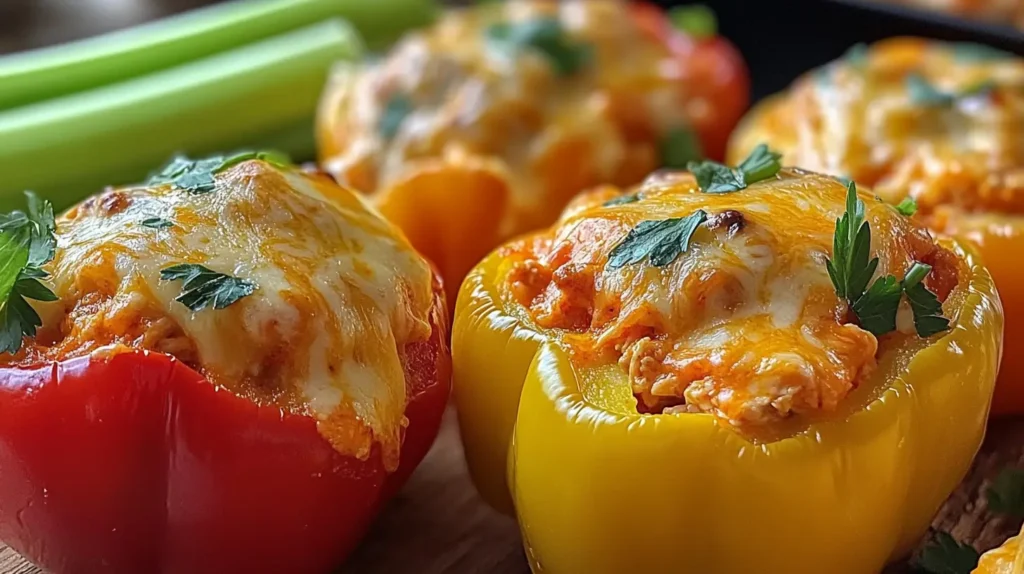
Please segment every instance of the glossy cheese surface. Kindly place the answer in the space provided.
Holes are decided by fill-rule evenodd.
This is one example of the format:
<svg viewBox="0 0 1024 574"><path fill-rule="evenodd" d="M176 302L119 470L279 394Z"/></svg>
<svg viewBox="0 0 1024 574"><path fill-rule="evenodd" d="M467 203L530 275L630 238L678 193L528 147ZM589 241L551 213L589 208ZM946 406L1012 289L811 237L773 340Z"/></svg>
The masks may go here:
<svg viewBox="0 0 1024 574"><path fill-rule="evenodd" d="M386 464L392 469L397 462L405 403L405 377L399 354L405 344L430 337L431 269L396 230L367 207L357 195L337 186L328 177L250 160L217 174L215 190L196 194L167 184L110 190L75 207L57 220L57 258L48 267L59 302L38 306L45 322L35 345L26 350L27 360L109 353L125 347L149 349L172 354L197 369L216 385L257 402L315 416L322 434L341 452L367 458L374 443L380 443ZM222 309L208 308L194 312L176 300L183 282L161 280L160 270L179 263L195 263L257 284L255 292ZM156 229L141 224L150 217L171 221L171 227Z"/></svg>
<svg viewBox="0 0 1024 574"><path fill-rule="evenodd" d="M687 88L686 80L696 72L638 24L628 2L617 0L514 0L447 12L436 25L406 37L381 62L358 69L342 69L328 91L320 112L320 151L326 169L350 185L367 192L382 190L407 176L418 164L442 161L462 166L469 158L498 158L512 188L507 207L505 226L512 230L547 224L572 195L589 185L609 182L632 185L658 165L658 143L671 129L710 119L721 111L707 97ZM492 26L536 23L547 20L556 22L567 42L587 50L586 63L577 71L562 75L540 49L509 50L488 36ZM384 125L392 119L400 120L391 133Z"/></svg>
<svg viewBox="0 0 1024 574"><path fill-rule="evenodd" d="M848 304L837 296L824 264L831 253L836 219L843 213L847 186L833 177L785 169L779 176L733 193L702 194L691 175L683 173L656 174L637 190L634 201L605 204L618 192L610 187L579 198L551 230L528 237L504 247L504 297L532 323L550 332L571 349L575 360L589 366L614 365L629 379L640 412L711 412L738 428L767 425L795 415L835 410L842 399L868 377L886 350L917 339L908 302L902 301L895 332L878 338L849 320ZM933 265L925 285L946 301L960 282L962 263L949 251L936 245L928 232L870 194L861 192L872 234L872 254L880 259L876 277L891 274L901 279L915 261ZM687 250L665 266L656 266L648 259L618 267L608 264L609 255L640 222L689 216L702 209L709 219L694 232Z"/></svg>
<svg viewBox="0 0 1024 574"><path fill-rule="evenodd" d="M908 195L916 199L923 215L948 207L970 212L989 211L1024 214L1024 60L975 45L942 43L910 38L897 38L878 43L869 48L853 50L845 57L798 80L791 89L755 109L733 137L729 156L735 161L763 141L784 154L785 163L851 178L871 187L887 201L898 202Z"/></svg>

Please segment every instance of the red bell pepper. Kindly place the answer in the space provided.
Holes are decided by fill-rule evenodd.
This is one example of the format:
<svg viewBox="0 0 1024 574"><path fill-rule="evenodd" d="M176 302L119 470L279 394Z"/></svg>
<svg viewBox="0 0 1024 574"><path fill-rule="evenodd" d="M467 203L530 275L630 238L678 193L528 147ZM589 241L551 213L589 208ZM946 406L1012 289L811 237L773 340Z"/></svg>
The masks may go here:
<svg viewBox="0 0 1024 574"><path fill-rule="evenodd" d="M729 136L750 104L750 75L742 56L732 43L718 35L702 38L693 37L675 27L662 9L650 3L639 1L631 4L634 19L645 32L665 44L675 56L679 68L675 71L688 95L688 101L703 99L708 106L693 106L688 110L691 125L697 133L706 156L719 162L724 158Z"/></svg>
<svg viewBox="0 0 1024 574"><path fill-rule="evenodd" d="M401 353L406 377L408 425L404 432L398 470L388 475L376 445L367 461L340 454L319 434L312 416L284 412L276 406L261 406L214 386L200 374L165 354L134 350L82 357L28 368L0 368L0 538L40 566L57 574L95 573L325 573L339 564L354 548L382 503L397 491L429 449L437 433L450 390L450 360L445 306L439 285L435 286L432 338L405 346Z"/></svg>

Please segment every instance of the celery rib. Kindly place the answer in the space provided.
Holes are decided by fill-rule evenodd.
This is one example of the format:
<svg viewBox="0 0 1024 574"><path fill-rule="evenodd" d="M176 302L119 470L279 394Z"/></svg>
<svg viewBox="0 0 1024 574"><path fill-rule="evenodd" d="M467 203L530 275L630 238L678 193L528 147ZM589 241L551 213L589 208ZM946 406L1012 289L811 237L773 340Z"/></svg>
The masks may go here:
<svg viewBox="0 0 1024 574"><path fill-rule="evenodd" d="M313 120L318 98L332 63L361 56L359 37L345 21L332 20L178 67L112 85L0 113L0 209L6 210L19 201L23 189L32 189L51 200L57 208L65 207L108 184L124 184L140 181L177 151L197 155L261 144L274 145L277 134L286 134L279 147L297 159L307 159L313 147Z"/></svg>
<svg viewBox="0 0 1024 574"><path fill-rule="evenodd" d="M406 29L429 22L437 8L431 0L237 0L230 2L199 9L140 26L80 41L7 56L0 58L0 111L141 76L240 47L334 17L345 17L373 47L381 47Z"/></svg>

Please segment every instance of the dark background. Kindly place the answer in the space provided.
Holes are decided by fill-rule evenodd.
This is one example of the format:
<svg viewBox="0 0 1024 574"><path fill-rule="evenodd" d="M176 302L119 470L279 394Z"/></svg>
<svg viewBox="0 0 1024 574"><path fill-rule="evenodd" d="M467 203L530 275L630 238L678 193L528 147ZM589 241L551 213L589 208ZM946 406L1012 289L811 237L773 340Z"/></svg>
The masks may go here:
<svg viewBox="0 0 1024 574"><path fill-rule="evenodd" d="M898 35L921 35L953 40L971 40L991 44L1024 55L1024 32L993 24L973 23L915 10L886 8L866 0L705 0L718 14L722 33L739 46L752 70L756 98L782 89L800 73L837 57L853 44ZM92 35L207 4L217 0L0 0L0 54L37 47ZM656 0L661 5L688 3L669 0Z"/></svg>

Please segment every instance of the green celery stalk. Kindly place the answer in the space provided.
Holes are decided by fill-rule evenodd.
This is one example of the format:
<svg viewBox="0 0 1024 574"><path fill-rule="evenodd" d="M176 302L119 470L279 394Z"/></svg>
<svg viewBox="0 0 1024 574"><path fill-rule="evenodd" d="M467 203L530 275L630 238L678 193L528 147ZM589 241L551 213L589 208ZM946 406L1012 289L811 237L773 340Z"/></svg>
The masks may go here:
<svg viewBox="0 0 1024 574"><path fill-rule="evenodd" d="M259 145L279 148L297 160L310 159L313 149L313 126L318 97L333 62L361 56L361 41L346 21L332 20L195 62L128 81L0 113L0 209L7 210L20 203L22 190L31 189L50 199L57 208L63 208L109 184L125 184L139 181L177 152L199 155Z"/></svg>
<svg viewBox="0 0 1024 574"><path fill-rule="evenodd" d="M181 14L147 24L76 42L0 57L0 111L113 83L193 61L334 17L346 17L374 48L385 45L409 28L429 22L437 9L432 0L236 0Z"/></svg>

